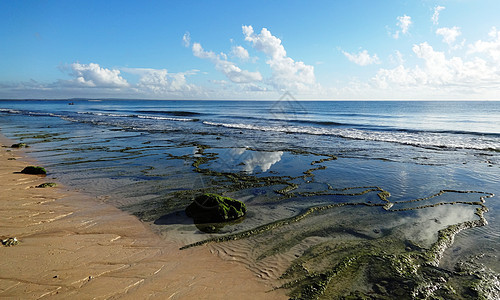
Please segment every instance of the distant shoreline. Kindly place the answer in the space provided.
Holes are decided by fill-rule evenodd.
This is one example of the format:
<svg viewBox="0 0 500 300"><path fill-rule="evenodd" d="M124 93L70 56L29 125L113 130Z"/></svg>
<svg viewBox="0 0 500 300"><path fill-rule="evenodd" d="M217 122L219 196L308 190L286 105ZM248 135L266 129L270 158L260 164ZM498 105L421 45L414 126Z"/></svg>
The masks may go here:
<svg viewBox="0 0 500 300"><path fill-rule="evenodd" d="M213 101L226 101L247 102L251 101L264 102L274 102L280 99L154 99L132 98L22 98L18 99L2 98L0 101L142 101ZM294 101L305 102L500 102L500 100L490 99L477 99L473 100L469 99L460 100L452 99L418 100L390 99L374 99L370 100L366 99L335 99L319 100L321 99L304 100L299 98Z"/></svg>

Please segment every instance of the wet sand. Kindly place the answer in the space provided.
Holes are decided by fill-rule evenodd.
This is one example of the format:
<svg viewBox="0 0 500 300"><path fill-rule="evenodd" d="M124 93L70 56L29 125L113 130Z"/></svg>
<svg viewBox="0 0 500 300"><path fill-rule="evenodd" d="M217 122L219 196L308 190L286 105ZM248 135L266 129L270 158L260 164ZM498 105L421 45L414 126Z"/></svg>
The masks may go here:
<svg viewBox="0 0 500 300"><path fill-rule="evenodd" d="M50 176L28 175L19 173L26 165L37 164L23 155L23 150L7 148L13 143L0 135L0 225L0 239L16 237L21 243L10 247L0 246L0 297L31 299L47 298L66 299L70 297L102 299L106 298L157 299L286 299L285 290L272 290L270 283L258 278L241 263L221 259L210 252L209 247L198 247L180 251L182 243L174 237L160 238L136 218L114 207L87 196L70 191L60 186L53 188L35 188L38 184L55 181Z"/></svg>

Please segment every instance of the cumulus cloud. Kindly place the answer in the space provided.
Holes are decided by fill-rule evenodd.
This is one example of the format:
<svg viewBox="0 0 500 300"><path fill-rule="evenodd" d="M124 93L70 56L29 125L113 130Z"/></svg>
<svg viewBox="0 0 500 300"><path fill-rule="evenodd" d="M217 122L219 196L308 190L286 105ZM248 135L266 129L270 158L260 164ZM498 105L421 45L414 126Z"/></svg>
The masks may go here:
<svg viewBox="0 0 500 300"><path fill-rule="evenodd" d="M99 64L94 63L84 64L74 63L70 65L71 72L69 73L76 78L68 81L63 81L61 82L67 85L72 85L77 87L104 88L119 88L128 87L129 83L125 79L120 76L120 71L115 69L108 69L100 67Z"/></svg>
<svg viewBox="0 0 500 300"><path fill-rule="evenodd" d="M268 29L263 28L259 34L256 34L252 26L242 26L242 30L246 40L252 44L253 48L264 53L269 58L266 62L270 67L272 71L272 76L269 80L270 84L277 89L282 90L307 91L318 86L316 83L313 66L307 65L301 61L294 61L292 58L288 57L284 47L281 43L280 39L272 35Z"/></svg>
<svg viewBox="0 0 500 300"><path fill-rule="evenodd" d="M473 44L469 46L468 54L477 53L483 53L487 55L494 61L498 64L500 64L500 31L494 26L489 33L490 40L486 41L478 40Z"/></svg>
<svg viewBox="0 0 500 300"><path fill-rule="evenodd" d="M455 57L447 58L443 52L436 51L426 42L416 45L411 48L418 58L423 59L423 66L417 66L410 68L400 65L392 69L380 69L374 78L374 82L381 88L386 88L390 86L401 86L432 87L436 88L449 87L453 87L454 89L471 90L484 87L489 87L500 84L500 69L498 65L476 57L466 61L459 57Z"/></svg>
<svg viewBox="0 0 500 300"><path fill-rule="evenodd" d="M394 55L390 55L390 59L393 63L402 64L405 62L403 55L399 50L395 50Z"/></svg>
<svg viewBox="0 0 500 300"><path fill-rule="evenodd" d="M393 36L396 39L398 39L400 35L400 33L405 34L407 34L409 30L410 25L412 24L411 17L406 15L401 16L397 17L398 23L397 21L397 26L399 27L401 31L398 30Z"/></svg>
<svg viewBox="0 0 500 300"><path fill-rule="evenodd" d="M257 82L262 80L262 75L258 72L252 72L245 70L240 69L236 64L232 62L227 60L227 55L223 53L217 54L211 51L205 51L199 43L194 43L192 47L192 51L195 56L199 58L211 60L214 64L216 69L221 72L230 80L235 83L248 83Z"/></svg>
<svg viewBox="0 0 500 300"><path fill-rule="evenodd" d="M188 48L189 46L190 48L191 40L190 33L188 32L186 32L183 36L182 40L184 47Z"/></svg>
<svg viewBox="0 0 500 300"><path fill-rule="evenodd" d="M436 33L437 35L441 35L443 38L443 42L447 43L448 45L452 45L456 40L457 37L461 35L461 32L459 27L453 26L455 27L449 28L445 27L436 29Z"/></svg>
<svg viewBox="0 0 500 300"><path fill-rule="evenodd" d="M60 79L51 83L42 83L32 80L28 82L7 85L0 83L0 92L14 98L22 98L26 97L37 98L89 97L136 98L169 99L175 99L192 98L196 99L205 98L214 98L214 95L209 95L210 91L202 87L189 83L188 77L197 74L199 70L193 70L176 73L169 73L166 69L134 68L106 69L96 63L82 64L77 62L68 65L60 66L61 71L74 78L68 80ZM130 78L130 82L124 79L120 74L127 74Z"/></svg>
<svg viewBox="0 0 500 300"><path fill-rule="evenodd" d="M440 11L444 10L446 8L442 6L439 6L439 5L434 8L434 12L431 19L432 19L433 24L437 25L439 23L439 19Z"/></svg>
<svg viewBox="0 0 500 300"><path fill-rule="evenodd" d="M250 57L248 52L244 47L240 46L236 46L232 48L231 53L236 57L237 57L242 60L248 60Z"/></svg>
<svg viewBox="0 0 500 300"><path fill-rule="evenodd" d="M135 74L140 76L139 80L135 88L139 91L148 92L159 95L164 95L169 93L198 91L198 89L195 85L186 83L186 75L192 75L198 72L196 70L177 73L170 73L165 69L135 68L124 68L124 72Z"/></svg>
<svg viewBox="0 0 500 300"><path fill-rule="evenodd" d="M367 50L364 50L360 52L356 54L357 53L349 53L345 51L341 51L349 60L350 61L355 63L361 66L366 66L372 64L379 64L380 60L376 54L372 56L369 55Z"/></svg>

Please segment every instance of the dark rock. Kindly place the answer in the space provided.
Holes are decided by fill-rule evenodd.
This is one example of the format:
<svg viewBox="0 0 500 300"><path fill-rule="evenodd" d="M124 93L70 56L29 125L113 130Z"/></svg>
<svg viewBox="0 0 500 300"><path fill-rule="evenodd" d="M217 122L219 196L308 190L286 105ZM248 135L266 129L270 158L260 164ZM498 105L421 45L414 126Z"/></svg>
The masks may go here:
<svg viewBox="0 0 500 300"><path fill-rule="evenodd" d="M28 174L40 175L40 174L44 175L46 174L46 170L42 167L36 166L27 166L29 167L25 167L21 172L21 173Z"/></svg>
<svg viewBox="0 0 500 300"><path fill-rule="evenodd" d="M54 187L58 184L51 182L46 182L48 183L43 183L37 186L35 187L37 188L41 188Z"/></svg>
<svg viewBox="0 0 500 300"><path fill-rule="evenodd" d="M27 144L23 143L19 143L11 145L11 148L21 148L28 147Z"/></svg>
<svg viewBox="0 0 500 300"><path fill-rule="evenodd" d="M195 223L210 223L225 222L237 219L243 217L246 213L246 207L244 203L240 201L227 197L219 196L221 195L207 193L197 197L194 200L186 209L186 215L194 219Z"/></svg>

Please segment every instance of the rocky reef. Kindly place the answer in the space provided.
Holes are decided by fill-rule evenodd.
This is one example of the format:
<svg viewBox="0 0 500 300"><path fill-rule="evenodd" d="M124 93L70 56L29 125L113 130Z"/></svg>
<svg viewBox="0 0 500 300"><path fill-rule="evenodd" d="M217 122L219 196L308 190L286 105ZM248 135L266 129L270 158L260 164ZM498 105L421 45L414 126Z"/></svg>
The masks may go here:
<svg viewBox="0 0 500 300"><path fill-rule="evenodd" d="M306 185L314 184L316 173L325 170L326 164L307 169L300 177L278 176L264 176L260 177L236 173L218 173L206 167L217 157L205 155L201 150L193 165L198 173L223 178L227 191L264 186L282 187L273 191L281 196L278 201L297 201L307 199L311 206L303 205L303 209L293 216L234 233L214 236L182 247L182 249L213 243L233 242L237 240L248 239L250 244L259 243L260 247L252 250L253 259L259 264L272 263L278 259L291 256L290 263L275 280L281 283L275 287L286 289L291 299L493 299L498 295L498 275L493 272L479 274L475 272L483 266L469 269L449 270L438 266L444 252L452 245L455 235L461 231L487 225L484 215L488 210L484 203L494 195L483 191L443 190L423 198L395 201L391 201L391 193L379 186L368 186L336 188L330 185L325 189L305 189ZM432 244L425 244L410 233L408 227L425 232L422 228L432 228ZM440 215L440 211L456 212L461 218L446 221L447 214ZM313 161L311 165L322 164L336 159L328 157L322 161ZM380 222L379 215L388 221Z"/></svg>
<svg viewBox="0 0 500 300"><path fill-rule="evenodd" d="M193 219L197 229L203 232L221 234L195 235L198 239L180 249L206 245L214 253L227 253L236 260L241 259L257 275L270 280L275 289L285 289L290 299L498 299L499 276L478 262L472 265L464 263L457 266L440 266L441 261L454 242L455 236L461 232L486 225L486 200L494 195L483 191L446 189L439 190L415 189L419 198L403 197L387 183L377 179L354 186L335 174L347 165L332 154L277 149L284 152L283 161L267 171L245 172L245 157L254 157L255 152L268 152L246 147L243 154L226 147L215 148L189 142L182 151L171 151L166 159L181 161L194 172L198 179L190 189L178 189L150 206L142 206L139 217L144 220L154 220L161 216L174 216L185 218L178 208L186 208L186 214ZM221 195L244 200L252 212L244 219L246 208L236 200ZM143 171L149 176L156 176L161 172L152 168ZM124 148L115 152L132 153L135 148ZM232 229L220 230L223 226L233 225ZM265 207L272 211L267 215L263 215ZM177 218L164 224L177 223ZM293 170L287 165L293 160ZM183 230L194 228L182 226Z"/></svg>

